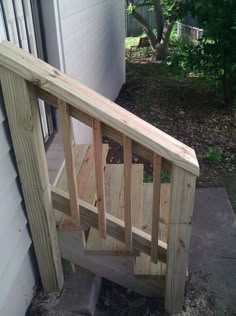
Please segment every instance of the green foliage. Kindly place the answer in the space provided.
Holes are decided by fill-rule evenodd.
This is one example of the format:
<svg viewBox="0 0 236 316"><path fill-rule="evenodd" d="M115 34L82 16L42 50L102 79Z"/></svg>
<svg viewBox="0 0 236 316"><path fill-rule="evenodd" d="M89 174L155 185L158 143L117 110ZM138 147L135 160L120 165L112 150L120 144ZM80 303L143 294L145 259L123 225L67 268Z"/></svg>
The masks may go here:
<svg viewBox="0 0 236 316"><path fill-rule="evenodd" d="M153 177L149 175L144 174L144 177L143 182L146 183L152 183L153 181Z"/></svg>
<svg viewBox="0 0 236 316"><path fill-rule="evenodd" d="M195 48L190 51L190 65L195 71L201 73L210 80L213 81L216 88L220 88L224 93L226 102L230 102L230 100L226 100L226 98L232 98L233 90L233 82L235 78L236 66L236 0L211 0L207 1L203 0L192 0L189 4L189 8L193 16L196 16L199 22L200 26L204 29L204 33L203 37Z"/></svg>
<svg viewBox="0 0 236 316"><path fill-rule="evenodd" d="M160 0L161 6L162 4L163 12L164 16L166 20L175 21L180 18L184 17L187 13L188 7L188 2L185 0Z"/></svg>
<svg viewBox="0 0 236 316"><path fill-rule="evenodd" d="M212 164L218 162L220 162L222 160L223 156L222 151L215 147L209 147L205 157L208 161L208 162Z"/></svg>
<svg viewBox="0 0 236 316"><path fill-rule="evenodd" d="M193 49L193 44L192 44L188 41L180 38L176 36L176 38L173 37L171 43L172 48L173 46L173 51L167 59L167 65L171 68L178 69L180 76L185 77L192 71L193 71L193 67L191 63L191 58L189 58Z"/></svg>
<svg viewBox="0 0 236 316"><path fill-rule="evenodd" d="M166 171L162 171L161 176L161 182L164 183L170 183L171 178L171 174L170 173Z"/></svg>
<svg viewBox="0 0 236 316"><path fill-rule="evenodd" d="M164 18L167 20L175 21L177 19L184 16L187 12L188 6L188 1L186 0L160 0L160 3L162 7ZM150 7L150 11L153 11L154 0L136 0L130 1L128 0L127 10L128 14L132 14L133 12L134 11L140 7L144 6L148 6Z"/></svg>
<svg viewBox="0 0 236 316"><path fill-rule="evenodd" d="M166 171L162 171L161 174L161 183L170 183L171 177L170 173ZM147 174L144 174L144 178L143 182L146 183L152 183L153 181L153 177Z"/></svg>
<svg viewBox="0 0 236 316"><path fill-rule="evenodd" d="M127 9L128 14L132 14L136 9L136 6L134 4L130 3L129 2Z"/></svg>

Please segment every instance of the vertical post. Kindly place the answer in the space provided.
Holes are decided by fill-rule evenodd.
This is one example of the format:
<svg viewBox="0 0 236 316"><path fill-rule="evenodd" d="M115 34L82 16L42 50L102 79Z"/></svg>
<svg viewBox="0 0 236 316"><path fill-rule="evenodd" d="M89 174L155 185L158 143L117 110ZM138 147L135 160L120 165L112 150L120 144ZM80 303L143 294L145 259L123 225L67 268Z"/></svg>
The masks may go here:
<svg viewBox="0 0 236 316"><path fill-rule="evenodd" d="M71 209L71 213L72 219L75 224L80 224L79 211L79 203L77 185L76 173L75 164L74 153L72 143L72 129L71 124L70 117L68 113L68 104L62 100L58 100L58 105L60 117L60 122L62 134L64 151L65 157L65 163L67 175L68 190L70 199Z"/></svg>
<svg viewBox="0 0 236 316"><path fill-rule="evenodd" d="M102 146L102 131L101 122L95 119L93 121L93 143L94 149L95 171L96 182L97 196L98 219L99 233L101 238L106 238L106 211L105 196L104 173L103 163Z"/></svg>
<svg viewBox="0 0 236 316"><path fill-rule="evenodd" d="M174 165L172 170L171 185L171 197L170 212L168 234L167 270L165 292L165 307L167 312L172 313L178 313L182 310L182 306L184 297L184 292L186 277L188 258L191 230L191 225L194 201L195 194L196 176L175 165Z"/></svg>
<svg viewBox="0 0 236 316"><path fill-rule="evenodd" d="M62 289L64 280L58 243L54 213L52 205L50 186L48 174L44 147L38 109L37 99L35 96L33 86L12 72L4 68L0 68L0 76L2 89L14 150L27 213L33 242L42 283L45 291L57 291Z"/></svg>
<svg viewBox="0 0 236 316"><path fill-rule="evenodd" d="M123 138L124 160L124 211L125 233L125 241L126 245L129 250L132 250L132 205L131 190L132 168L132 140L128 137L124 135Z"/></svg>
<svg viewBox="0 0 236 316"><path fill-rule="evenodd" d="M158 243L159 227L160 207L160 203L161 181L161 157L158 155L154 153L153 162L153 193L152 214L152 231L151 252L151 259L153 263L157 263L158 251Z"/></svg>

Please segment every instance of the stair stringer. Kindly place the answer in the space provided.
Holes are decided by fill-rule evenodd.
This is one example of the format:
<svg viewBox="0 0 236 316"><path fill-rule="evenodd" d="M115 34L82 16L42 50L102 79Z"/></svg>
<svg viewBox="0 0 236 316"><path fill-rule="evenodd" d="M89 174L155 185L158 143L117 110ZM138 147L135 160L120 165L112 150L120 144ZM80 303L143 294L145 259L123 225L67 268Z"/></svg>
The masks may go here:
<svg viewBox="0 0 236 316"><path fill-rule="evenodd" d="M58 231L58 236L62 258L63 258L88 270L100 276L110 280L139 294L151 297L164 297L164 292L165 278L163 277L154 280L136 279L133 273L134 257L118 257L110 256L88 255L84 253L83 245L81 241L80 233L77 231Z"/></svg>

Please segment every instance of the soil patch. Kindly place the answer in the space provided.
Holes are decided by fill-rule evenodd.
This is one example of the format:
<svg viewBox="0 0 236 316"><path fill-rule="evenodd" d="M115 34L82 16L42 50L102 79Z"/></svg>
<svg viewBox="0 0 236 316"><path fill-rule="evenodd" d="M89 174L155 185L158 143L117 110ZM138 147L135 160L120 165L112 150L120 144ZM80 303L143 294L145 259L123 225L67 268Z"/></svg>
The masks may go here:
<svg viewBox="0 0 236 316"><path fill-rule="evenodd" d="M219 98L208 88L198 84L191 78L184 79L162 78L156 78L156 70L155 76L147 76L148 72L144 72L146 66L150 67L150 65L138 64L138 71L131 71L127 76L127 80L121 91L116 103L153 125L189 146L195 149L200 166L200 176L197 183L198 187L211 187L224 186L227 190L234 209L236 209L236 119L229 110L224 107ZM106 140L110 145L110 151L108 157L109 163L121 163L123 159L123 155L121 147L117 143ZM140 157L134 156L134 162L145 162L147 174L151 172L151 164L149 164Z"/></svg>

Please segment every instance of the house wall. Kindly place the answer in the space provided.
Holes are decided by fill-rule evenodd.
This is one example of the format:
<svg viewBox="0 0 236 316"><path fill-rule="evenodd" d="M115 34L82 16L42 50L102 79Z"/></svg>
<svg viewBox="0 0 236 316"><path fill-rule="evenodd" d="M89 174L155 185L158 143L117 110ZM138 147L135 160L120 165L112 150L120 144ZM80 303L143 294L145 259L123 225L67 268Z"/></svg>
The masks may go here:
<svg viewBox="0 0 236 316"><path fill-rule="evenodd" d="M27 225L27 220L22 202L22 196L19 187L12 146L9 134L9 130L3 104L2 98L0 98L0 202L0 291L0 315L9 316L24 316L33 296L36 279L35 266L34 259L32 254L31 245L32 244Z"/></svg>
<svg viewBox="0 0 236 316"><path fill-rule="evenodd" d="M49 5L47 0L41 0L45 32L46 43L49 63L64 71L69 75L111 100L115 100L119 93L121 87L125 81L125 7L124 0L118 0L114 1L108 0L52 0ZM91 142L92 138L91 129L76 120L73 120L74 134L76 143L86 143ZM55 47L59 48L57 53ZM54 44L56 39L57 45Z"/></svg>

